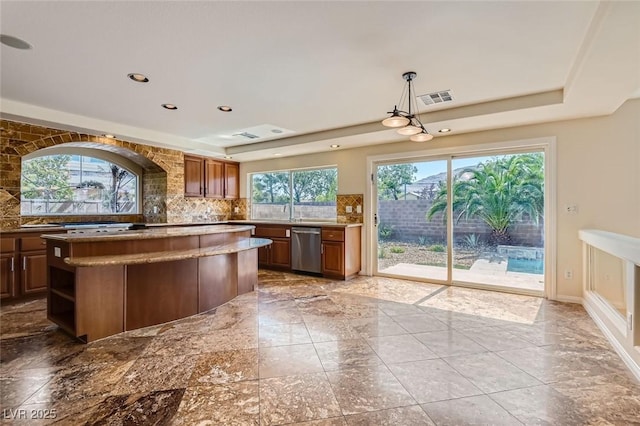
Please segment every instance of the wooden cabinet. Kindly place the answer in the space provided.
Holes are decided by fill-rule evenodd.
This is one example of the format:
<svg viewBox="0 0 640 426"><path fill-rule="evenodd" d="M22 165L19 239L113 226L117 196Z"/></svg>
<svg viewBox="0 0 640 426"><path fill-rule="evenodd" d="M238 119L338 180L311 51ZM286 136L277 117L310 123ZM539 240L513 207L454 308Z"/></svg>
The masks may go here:
<svg viewBox="0 0 640 426"><path fill-rule="evenodd" d="M13 254L3 254L0 257L0 297L3 299L11 298L15 296L15 276L16 278L15 268L16 260Z"/></svg>
<svg viewBox="0 0 640 426"><path fill-rule="evenodd" d="M268 246L258 249L258 262L261 267L273 269L285 269L287 270L291 268L291 255L290 230L290 226L272 225L256 225L254 232L254 236L264 238L272 239L272 244Z"/></svg>
<svg viewBox="0 0 640 426"><path fill-rule="evenodd" d="M25 232L0 235L1 250L0 263L1 288L0 295L3 301L20 298L26 296L44 294L47 288L46 244L40 237L43 231L39 230L32 232ZM56 233L61 231L49 231L48 233Z"/></svg>
<svg viewBox="0 0 640 426"><path fill-rule="evenodd" d="M185 190L185 197L203 197L221 199L225 198L230 199L235 199L239 198L239 164L226 162L209 158L184 155L184 162Z"/></svg>
<svg viewBox="0 0 640 426"><path fill-rule="evenodd" d="M20 288L23 295L45 292L47 287L46 264L46 243L38 236L21 237L20 242L20 259L21 271Z"/></svg>
<svg viewBox="0 0 640 426"><path fill-rule="evenodd" d="M225 198L230 199L239 199L239 164L235 163L225 163L224 168Z"/></svg>
<svg viewBox="0 0 640 426"><path fill-rule="evenodd" d="M205 169L205 196L211 198L225 198L225 186L224 171L225 165L223 162L209 159L204 159Z"/></svg>
<svg viewBox="0 0 640 426"><path fill-rule="evenodd" d="M361 267L360 252L361 245L360 241L361 227L334 228L330 227L322 227L322 272L323 276L343 279L347 279L353 277L359 272Z"/></svg>
<svg viewBox="0 0 640 426"><path fill-rule="evenodd" d="M202 197L204 194L204 168L203 159L199 157L193 157L184 155L184 177L185 197Z"/></svg>

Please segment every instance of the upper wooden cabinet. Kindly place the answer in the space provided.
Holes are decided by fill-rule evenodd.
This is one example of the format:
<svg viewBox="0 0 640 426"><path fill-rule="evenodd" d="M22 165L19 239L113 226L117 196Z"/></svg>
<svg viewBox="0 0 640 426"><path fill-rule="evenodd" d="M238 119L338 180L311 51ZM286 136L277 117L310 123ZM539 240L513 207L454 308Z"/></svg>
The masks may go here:
<svg viewBox="0 0 640 426"><path fill-rule="evenodd" d="M226 162L214 159L190 156L185 155L184 159L185 177L185 197L202 197L222 199L222 198L233 199L239 198L239 164Z"/></svg>
<svg viewBox="0 0 640 426"><path fill-rule="evenodd" d="M184 156L184 174L185 196L192 197L202 197L204 194L204 176L203 159L199 157Z"/></svg>
<svg viewBox="0 0 640 426"><path fill-rule="evenodd" d="M225 197L225 198L230 199L239 199L239 163L225 163L224 166Z"/></svg>

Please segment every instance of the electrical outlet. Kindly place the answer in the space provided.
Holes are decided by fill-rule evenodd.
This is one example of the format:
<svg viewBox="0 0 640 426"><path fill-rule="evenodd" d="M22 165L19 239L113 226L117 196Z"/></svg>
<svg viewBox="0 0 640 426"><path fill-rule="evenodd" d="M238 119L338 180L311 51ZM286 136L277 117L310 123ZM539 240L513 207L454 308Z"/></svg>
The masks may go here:
<svg viewBox="0 0 640 426"><path fill-rule="evenodd" d="M568 214L574 215L578 213L578 206L574 204L569 204L565 205L565 212Z"/></svg>
<svg viewBox="0 0 640 426"><path fill-rule="evenodd" d="M237 207L234 207L234 213L237 213L235 214L239 213L240 210L239 207L235 206Z"/></svg>
<svg viewBox="0 0 640 426"><path fill-rule="evenodd" d="M357 205L356 207L356 211L358 214L362 214L362 207L361 205Z"/></svg>
<svg viewBox="0 0 640 426"><path fill-rule="evenodd" d="M568 280L572 279L573 277L573 271L570 269L566 269L564 273L564 278Z"/></svg>
<svg viewBox="0 0 640 426"><path fill-rule="evenodd" d="M352 210L353 212L352 206L346 206L346 213L352 213Z"/></svg>

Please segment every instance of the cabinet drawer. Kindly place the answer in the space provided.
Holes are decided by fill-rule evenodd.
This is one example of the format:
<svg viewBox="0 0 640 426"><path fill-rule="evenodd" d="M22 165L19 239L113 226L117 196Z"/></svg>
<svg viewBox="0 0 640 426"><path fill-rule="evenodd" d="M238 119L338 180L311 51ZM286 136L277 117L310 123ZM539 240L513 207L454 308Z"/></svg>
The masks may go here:
<svg viewBox="0 0 640 426"><path fill-rule="evenodd" d="M11 253L15 251L16 249L16 240L17 239L8 237L4 237L0 238L0 252L3 253Z"/></svg>
<svg viewBox="0 0 640 426"><path fill-rule="evenodd" d="M323 228L322 231L322 240L333 241L344 241L344 229L330 228Z"/></svg>
<svg viewBox="0 0 640 426"><path fill-rule="evenodd" d="M46 244L45 240L40 238L40 236L35 236L31 237L21 237L21 246L20 251L42 251L46 249Z"/></svg>
<svg viewBox="0 0 640 426"><path fill-rule="evenodd" d="M267 237L286 238L290 237L289 232L289 227L272 227L256 226L254 236L259 237Z"/></svg>

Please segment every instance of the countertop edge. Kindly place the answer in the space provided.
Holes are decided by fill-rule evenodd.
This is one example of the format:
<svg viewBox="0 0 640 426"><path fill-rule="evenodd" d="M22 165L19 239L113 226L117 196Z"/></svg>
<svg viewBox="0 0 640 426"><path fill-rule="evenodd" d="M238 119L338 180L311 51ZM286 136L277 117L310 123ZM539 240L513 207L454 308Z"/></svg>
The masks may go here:
<svg viewBox="0 0 640 426"><path fill-rule="evenodd" d="M235 253L259 248L271 244L273 240L262 238L249 238L244 240L222 245L184 250L153 252L133 254L114 255L104 256L70 257L65 258L64 262L70 266L79 267L116 266L156 263L175 261L227 254Z"/></svg>

